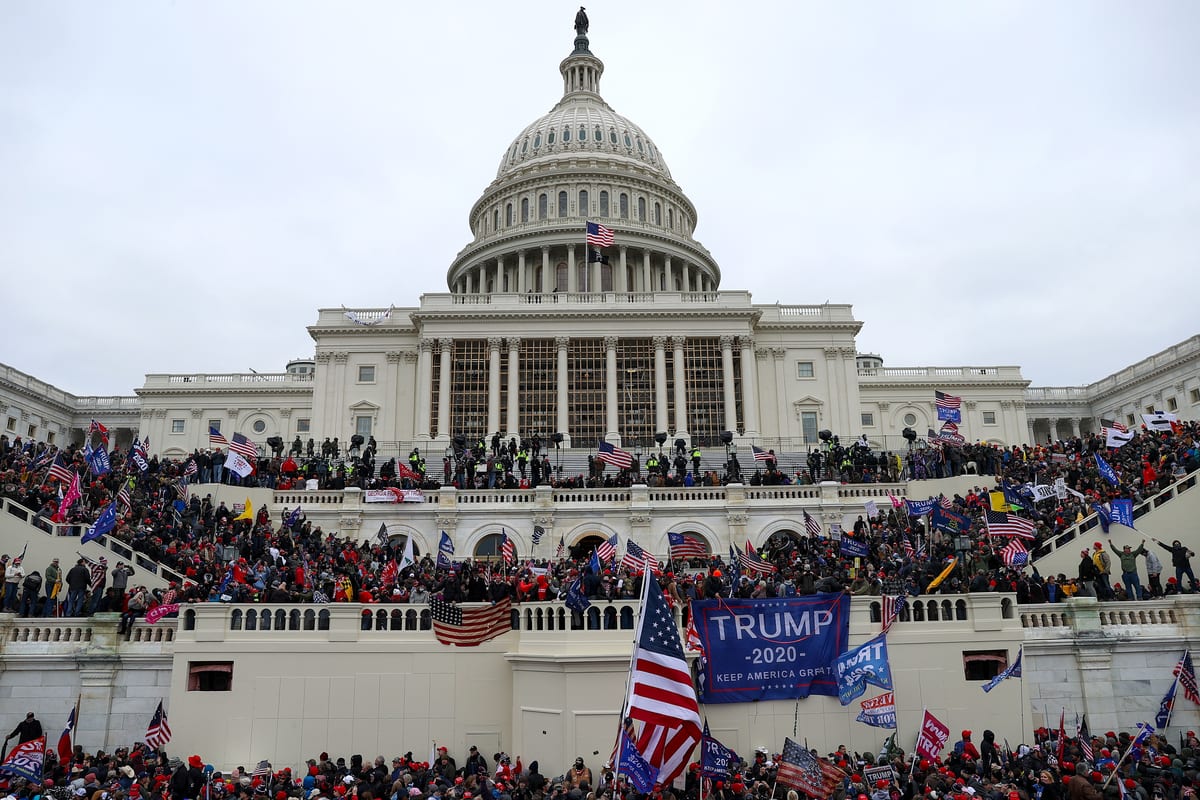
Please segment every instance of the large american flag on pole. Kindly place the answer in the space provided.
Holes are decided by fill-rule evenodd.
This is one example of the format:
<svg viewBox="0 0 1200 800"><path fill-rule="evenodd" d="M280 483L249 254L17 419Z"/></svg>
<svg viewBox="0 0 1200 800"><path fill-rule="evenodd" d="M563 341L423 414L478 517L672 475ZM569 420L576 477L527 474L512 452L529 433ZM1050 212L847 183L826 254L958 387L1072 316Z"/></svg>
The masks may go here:
<svg viewBox="0 0 1200 800"><path fill-rule="evenodd" d="M604 463L609 464L620 469L629 469L633 464L633 457L628 452L616 447L610 443L603 441L599 441L598 446L597 459Z"/></svg>
<svg viewBox="0 0 1200 800"><path fill-rule="evenodd" d="M1196 704L1200 705L1200 691L1198 691L1197 681L1192 660L1190 656L1190 650L1187 649L1174 669L1174 674L1178 677L1180 686L1183 690L1185 698Z"/></svg>
<svg viewBox="0 0 1200 800"><path fill-rule="evenodd" d="M62 481L66 483L71 483L74 474L66 468L61 452L55 456L53 461L47 474L47 478L54 478Z"/></svg>
<svg viewBox="0 0 1200 800"><path fill-rule="evenodd" d="M209 431L209 438L210 446L217 448L223 448L228 449L229 445L229 441L215 428L210 426Z"/></svg>
<svg viewBox="0 0 1200 800"><path fill-rule="evenodd" d="M601 543L596 549L596 555L601 563L608 563L615 557L617 545L619 541L617 533L610 538Z"/></svg>
<svg viewBox="0 0 1200 800"><path fill-rule="evenodd" d="M803 514L806 534L810 536L820 536L822 533L822 527L820 522L810 515L807 511L803 511Z"/></svg>
<svg viewBox="0 0 1200 800"><path fill-rule="evenodd" d="M1014 513L995 511L989 508L984 508L984 517L989 535L1000 535L1031 539L1035 539L1035 523L1031 520L1019 516Z"/></svg>
<svg viewBox="0 0 1200 800"><path fill-rule="evenodd" d="M655 571L658 566L657 561L652 554L647 553L644 549L631 540L627 540L625 554L621 562L621 566L633 572L642 571L645 567Z"/></svg>
<svg viewBox="0 0 1200 800"><path fill-rule="evenodd" d="M937 420L946 421L957 423L961 423L961 414L960 410L962 398L958 396L954 396L940 391L935 391L935 404L937 412Z"/></svg>
<svg viewBox="0 0 1200 800"><path fill-rule="evenodd" d="M834 790L841 782L844 776L836 767L817 758L810 752L788 737L785 742L778 769L777 778L780 783L795 787L810 797L823 799L832 796Z"/></svg>
<svg viewBox="0 0 1200 800"><path fill-rule="evenodd" d="M702 558L708 555L707 547L696 539L684 533L668 532L668 538L670 554L674 558Z"/></svg>
<svg viewBox="0 0 1200 800"><path fill-rule="evenodd" d="M172 734L168 724L167 716L161 699L148 727L145 738L145 743L153 750L158 750L169 742Z"/></svg>
<svg viewBox="0 0 1200 800"><path fill-rule="evenodd" d="M589 221L586 224L586 244L597 247L609 247L613 245L614 241L614 231L603 225Z"/></svg>
<svg viewBox="0 0 1200 800"><path fill-rule="evenodd" d="M1001 548L1000 553L1003 562L1006 566L1015 567L1022 567L1027 565L1029 560L1028 552L1019 538L1013 538L1005 547Z"/></svg>
<svg viewBox="0 0 1200 800"><path fill-rule="evenodd" d="M658 784L667 786L683 771L703 733L698 704L690 670L681 645L678 629L657 580L648 570L643 581L642 605L637 627L636 646L632 663L626 715L642 725L637 742L638 749L650 764L659 769Z"/></svg>
<svg viewBox="0 0 1200 800"><path fill-rule="evenodd" d="M239 433L235 433L228 445L228 448L241 455L248 460L257 459L258 452L255 444Z"/></svg>

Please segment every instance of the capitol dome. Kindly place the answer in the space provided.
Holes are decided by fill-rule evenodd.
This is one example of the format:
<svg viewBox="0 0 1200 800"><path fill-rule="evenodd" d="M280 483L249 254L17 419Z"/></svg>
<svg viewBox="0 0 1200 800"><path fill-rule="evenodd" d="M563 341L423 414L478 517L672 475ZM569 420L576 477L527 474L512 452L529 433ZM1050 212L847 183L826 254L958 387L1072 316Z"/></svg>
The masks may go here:
<svg viewBox="0 0 1200 800"><path fill-rule="evenodd" d="M640 126L614 111L600 94L599 84L605 64L590 51L586 20L578 26L573 50L559 65L564 91L557 105L519 132L503 153L495 178L472 208L469 222L475 238L453 260L446 279L453 294L600 293L614 291L659 291L708 292L717 290L721 273L710 253L693 238L697 211L673 178L659 148ZM604 248L585 242L585 229L589 221L613 231L613 243Z"/></svg>

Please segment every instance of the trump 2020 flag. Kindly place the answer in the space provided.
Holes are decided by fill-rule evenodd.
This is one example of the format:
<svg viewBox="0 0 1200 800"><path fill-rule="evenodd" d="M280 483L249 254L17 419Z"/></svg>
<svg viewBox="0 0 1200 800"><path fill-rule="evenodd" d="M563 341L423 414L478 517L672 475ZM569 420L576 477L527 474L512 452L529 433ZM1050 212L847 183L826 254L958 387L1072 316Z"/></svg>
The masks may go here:
<svg viewBox="0 0 1200 800"><path fill-rule="evenodd" d="M657 780L659 770L648 762L638 750L626 732L622 729L620 747L616 770L617 774L626 776L634 788L641 793L649 793L653 788Z"/></svg>
<svg viewBox="0 0 1200 800"><path fill-rule="evenodd" d="M87 543L93 541L110 532L115 528L116 522L116 503L110 502L97 518L93 524L82 535L80 539L81 543Z"/></svg>
<svg viewBox="0 0 1200 800"><path fill-rule="evenodd" d="M1124 498L1126 499L1115 499L1111 501L1111 521L1123 525L1132 529L1134 528L1133 507L1133 503L1132 499Z"/></svg>
<svg viewBox="0 0 1200 800"><path fill-rule="evenodd" d="M892 729L896 729L896 710L894 696L894 692L889 691L874 698L863 700L861 704L861 710L855 721L861 722L870 726Z"/></svg>
<svg viewBox="0 0 1200 800"><path fill-rule="evenodd" d="M1113 468L1103 459L1099 453L1095 453L1094 456L1098 471L1107 482L1115 486L1119 484L1119 480Z"/></svg>
<svg viewBox="0 0 1200 800"><path fill-rule="evenodd" d="M705 777L723 779L728 777L734 764L738 762L737 754L726 747L710 734L707 721L705 721L701 743L701 775Z"/></svg>
<svg viewBox="0 0 1200 800"><path fill-rule="evenodd" d="M1023 647L1019 649L1017 657L1012 664L1002 671L981 687L985 693L989 692L1006 679L1012 677L1021 677L1022 673L1022 665Z"/></svg>
<svg viewBox="0 0 1200 800"><path fill-rule="evenodd" d="M836 658L833 665L837 682L839 702L845 706L864 693L868 683L884 689L893 689L887 650L885 634L880 634L856 648L849 650Z"/></svg>
<svg viewBox="0 0 1200 800"><path fill-rule="evenodd" d="M254 468L243 455L231 449L228 453L225 463L225 468L235 473L240 477L245 478L253 472Z"/></svg>
<svg viewBox="0 0 1200 800"><path fill-rule="evenodd" d="M591 604L589 600L583 592L581 588L581 580L577 579L569 585L567 594L564 602L567 608L581 613L588 608Z"/></svg>
<svg viewBox="0 0 1200 800"><path fill-rule="evenodd" d="M452 557L454 554L453 542L446 532L442 531L438 549L437 560L437 567L442 568L450 568L452 564Z"/></svg>
<svg viewBox="0 0 1200 800"><path fill-rule="evenodd" d="M0 766L0 773L24 778L28 781L41 784L45 750L45 735L35 739L19 744L8 756Z"/></svg>

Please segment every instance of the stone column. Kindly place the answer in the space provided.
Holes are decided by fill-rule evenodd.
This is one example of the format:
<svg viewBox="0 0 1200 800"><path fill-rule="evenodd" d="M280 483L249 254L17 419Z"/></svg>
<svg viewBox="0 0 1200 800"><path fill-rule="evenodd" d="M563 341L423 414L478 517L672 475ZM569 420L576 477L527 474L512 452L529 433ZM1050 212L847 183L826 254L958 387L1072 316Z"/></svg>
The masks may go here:
<svg viewBox="0 0 1200 800"><path fill-rule="evenodd" d="M776 391L778 396L777 403L777 416L778 436L783 437L788 436L788 427L786 393L784 389L785 381L784 358L786 354L786 349L781 347L770 348L770 354L774 360L775 381Z"/></svg>
<svg viewBox="0 0 1200 800"><path fill-rule="evenodd" d="M1051 417L1046 420L1049 428L1049 432L1048 436L1051 441L1057 440L1058 436L1058 427L1059 419Z"/></svg>
<svg viewBox="0 0 1200 800"><path fill-rule="evenodd" d="M568 403L569 399L568 362L569 337L561 336L555 338L557 353L556 385L557 393L557 432L564 435L564 446L568 446L569 426Z"/></svg>
<svg viewBox="0 0 1200 800"><path fill-rule="evenodd" d="M643 251L643 260L641 282L642 286L641 291L648 292L654 291L651 275L651 259L649 251Z"/></svg>
<svg viewBox="0 0 1200 800"><path fill-rule="evenodd" d="M508 288L505 285L505 281L508 276L508 269L504 256L498 256L496 262L496 273L495 290L499 293L512 292L511 284Z"/></svg>
<svg viewBox="0 0 1200 800"><path fill-rule="evenodd" d="M744 435L753 438L760 434L759 422L757 365L754 348L754 339L749 336L742 336L738 338L741 351L741 370L744 426Z"/></svg>
<svg viewBox="0 0 1200 800"><path fill-rule="evenodd" d="M530 285L528 278L525 251L521 249L518 253L517 280L517 292L522 295L526 294Z"/></svg>
<svg viewBox="0 0 1200 800"><path fill-rule="evenodd" d="M417 377L417 384L415 388L416 408L416 417L414 429L418 438L428 439L430 435L430 415L432 384L432 351L434 340L422 337L419 342Z"/></svg>
<svg viewBox="0 0 1200 800"><path fill-rule="evenodd" d="M489 438L493 433L500 431L500 388L501 348L504 340L500 337L488 337L489 359L488 402L488 417L486 434Z"/></svg>
<svg viewBox="0 0 1200 800"><path fill-rule="evenodd" d="M549 292L553 290L555 286L554 278L551 276L550 253L550 248L546 246L541 247L542 259L542 279L540 287L537 285L537 281L531 281L537 292Z"/></svg>
<svg viewBox="0 0 1200 800"><path fill-rule="evenodd" d="M398 439L397 426L397 414L401 404L398 401L399 366L403 353L399 351L388 351L385 355L387 366L385 397L381 410L381 420L384 424L384 429L378 438Z"/></svg>
<svg viewBox="0 0 1200 800"><path fill-rule="evenodd" d="M521 341L519 337L509 337L507 341L508 349L508 382L507 415L507 438L518 436L519 416L519 363Z"/></svg>
<svg viewBox="0 0 1200 800"><path fill-rule="evenodd" d="M472 271L468 269L464 271L465 290L464 294L472 294L474 284Z"/></svg>
<svg viewBox="0 0 1200 800"><path fill-rule="evenodd" d="M616 274L614 277L614 290L617 292L628 292L627 261L627 246L623 245L619 247L619 266Z"/></svg>
<svg viewBox="0 0 1200 800"><path fill-rule="evenodd" d="M606 429L605 440L619 447L621 442L618 424L617 403L618 394L617 379L617 350L618 336L605 336L604 340L606 352Z"/></svg>
<svg viewBox="0 0 1200 800"><path fill-rule="evenodd" d="M1072 436L1076 438L1080 436L1080 425L1081 419L1077 417L1070 419L1072 434Z"/></svg>
<svg viewBox="0 0 1200 800"><path fill-rule="evenodd" d="M451 361L453 357L453 339L447 338L438 339L440 354L439 393L438 424L439 438L449 439L453 436L450 430L451 408Z"/></svg>
<svg viewBox="0 0 1200 800"><path fill-rule="evenodd" d="M1027 418L1028 438L1026 443L1033 444L1038 440L1036 438L1035 425L1036 420L1033 418Z"/></svg>
<svg viewBox="0 0 1200 800"><path fill-rule="evenodd" d="M567 282L567 289L568 293L575 293L579 291L577 274L575 261L576 249L574 245L567 246L567 267L568 271Z"/></svg>
<svg viewBox="0 0 1200 800"><path fill-rule="evenodd" d="M675 438L688 438L687 428L688 422L687 407L685 355L686 336L672 336L672 342L674 353L674 406Z"/></svg>
<svg viewBox="0 0 1200 800"><path fill-rule="evenodd" d="M680 291L680 287L675 278L672 267L672 261L670 256L664 256L664 267L665 285L667 291Z"/></svg>
<svg viewBox="0 0 1200 800"><path fill-rule="evenodd" d="M724 429L736 433L737 429L736 401L734 381L734 366L732 349L734 337L730 335L724 335L719 338L721 348L722 362L722 379L724 414Z"/></svg>
<svg viewBox="0 0 1200 800"><path fill-rule="evenodd" d="M655 370L655 433L668 431L668 427L665 356L666 336L655 336L652 340L654 348Z"/></svg>

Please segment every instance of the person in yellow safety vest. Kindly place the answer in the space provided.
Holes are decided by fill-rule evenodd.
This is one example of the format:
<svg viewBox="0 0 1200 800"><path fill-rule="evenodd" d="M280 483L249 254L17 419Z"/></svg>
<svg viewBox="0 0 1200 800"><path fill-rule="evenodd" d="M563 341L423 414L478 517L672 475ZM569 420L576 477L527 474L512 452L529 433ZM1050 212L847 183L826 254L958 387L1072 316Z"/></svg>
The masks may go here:
<svg viewBox="0 0 1200 800"><path fill-rule="evenodd" d="M691 457L693 468L693 476L698 479L699 477L699 472L702 459L702 454L700 449L698 446L694 446L692 450Z"/></svg>

